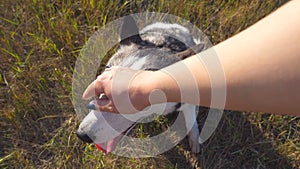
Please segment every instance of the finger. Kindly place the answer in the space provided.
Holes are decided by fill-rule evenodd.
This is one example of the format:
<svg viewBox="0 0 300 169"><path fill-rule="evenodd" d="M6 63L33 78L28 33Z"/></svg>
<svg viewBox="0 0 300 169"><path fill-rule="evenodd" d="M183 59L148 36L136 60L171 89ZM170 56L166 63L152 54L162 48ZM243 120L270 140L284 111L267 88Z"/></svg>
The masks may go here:
<svg viewBox="0 0 300 169"><path fill-rule="evenodd" d="M87 105L87 108L93 110L102 111L104 110L100 109L100 106L94 103L91 103ZM110 109L108 107L110 106L105 106L106 107L103 109L108 110Z"/></svg>
<svg viewBox="0 0 300 169"><path fill-rule="evenodd" d="M88 105L87 104L87 108L93 110L97 110L96 107L97 102L94 98L94 100L90 101Z"/></svg>
<svg viewBox="0 0 300 169"><path fill-rule="evenodd" d="M103 89L103 88L100 82L96 80L90 84L86 89L82 96L82 98L86 100L89 99L94 96L97 96L104 92Z"/></svg>
<svg viewBox="0 0 300 169"><path fill-rule="evenodd" d="M88 109L91 109L96 110L97 108L97 107L101 106L105 106L109 104L110 102L110 100L108 99L95 99L91 101L87 106Z"/></svg>
<svg viewBox="0 0 300 169"><path fill-rule="evenodd" d="M86 100L92 97L93 96L95 96L95 81L93 82L87 87L82 96L82 98Z"/></svg>
<svg viewBox="0 0 300 169"><path fill-rule="evenodd" d="M110 103L111 103L109 99L107 98L102 98L104 97L101 98L96 100L96 104L99 106L104 106L109 104Z"/></svg>
<svg viewBox="0 0 300 169"><path fill-rule="evenodd" d="M87 107L88 109L100 111L105 112L118 113L118 112L114 107L113 103L108 99L97 99L92 101L87 105Z"/></svg>
<svg viewBox="0 0 300 169"><path fill-rule="evenodd" d="M117 109L115 109L113 104L110 102L104 106L102 106L96 105L96 109L97 109L103 112L117 113L119 112L115 110Z"/></svg>

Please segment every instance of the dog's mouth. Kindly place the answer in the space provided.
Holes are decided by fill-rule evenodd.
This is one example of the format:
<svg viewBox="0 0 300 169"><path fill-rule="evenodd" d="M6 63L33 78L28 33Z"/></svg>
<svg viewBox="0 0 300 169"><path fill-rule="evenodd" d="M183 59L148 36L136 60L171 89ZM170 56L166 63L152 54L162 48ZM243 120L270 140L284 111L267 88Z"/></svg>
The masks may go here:
<svg viewBox="0 0 300 169"><path fill-rule="evenodd" d="M108 154L113 151L114 151L116 147L120 141L123 137L123 136L127 136L133 127L134 128L136 126L137 122L133 123L132 125L119 135L114 138L113 139L103 143L95 143L96 148L102 152L103 153Z"/></svg>
<svg viewBox="0 0 300 169"><path fill-rule="evenodd" d="M134 128L136 124L140 122L143 118L135 115L130 117L130 116L126 117L120 114L116 114L107 112L100 112L95 110L91 110L88 115L84 118L79 127L76 133L79 139L87 143L94 143L98 149L105 153L109 153L113 151L116 147L119 142L122 138L124 136L128 134L132 128Z"/></svg>
<svg viewBox="0 0 300 169"><path fill-rule="evenodd" d="M95 143L96 148L102 152L106 154L108 154L113 151L114 151L116 147L120 141L123 137L124 136L128 135L132 128L134 128L138 122L134 122L132 125L119 135L111 140L108 141L103 143ZM157 68L148 68L144 70L148 71L156 71L160 69ZM108 66L106 67L110 67L112 66Z"/></svg>
<svg viewBox="0 0 300 169"><path fill-rule="evenodd" d="M106 154L108 154L113 151L114 151L118 143L124 135L122 134L120 134L120 135L114 138L113 139L103 143L99 143L97 145L97 143L95 144L97 149L98 149L102 152Z"/></svg>

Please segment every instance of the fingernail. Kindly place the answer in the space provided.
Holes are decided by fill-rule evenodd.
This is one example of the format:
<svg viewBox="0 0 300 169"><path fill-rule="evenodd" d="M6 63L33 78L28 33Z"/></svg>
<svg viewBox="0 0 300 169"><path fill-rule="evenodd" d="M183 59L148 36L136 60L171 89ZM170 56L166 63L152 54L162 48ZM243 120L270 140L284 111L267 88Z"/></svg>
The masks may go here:
<svg viewBox="0 0 300 169"><path fill-rule="evenodd" d="M89 104L88 103L87 108L92 110L96 110L96 108L95 104Z"/></svg>
<svg viewBox="0 0 300 169"><path fill-rule="evenodd" d="M102 99L108 99L108 97L103 93L102 94L101 93L99 97L100 101Z"/></svg>

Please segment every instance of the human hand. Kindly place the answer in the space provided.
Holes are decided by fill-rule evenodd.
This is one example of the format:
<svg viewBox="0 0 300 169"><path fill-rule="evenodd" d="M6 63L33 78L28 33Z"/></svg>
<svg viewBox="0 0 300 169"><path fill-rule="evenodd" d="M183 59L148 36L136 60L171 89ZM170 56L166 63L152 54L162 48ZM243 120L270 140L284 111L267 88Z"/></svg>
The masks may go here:
<svg viewBox="0 0 300 169"><path fill-rule="evenodd" d="M129 68L121 67L113 67L105 70L102 74L98 76L96 80L91 83L87 88L83 94L82 98L86 100L96 95L96 100L88 106L89 108L107 112L120 113L134 113L139 111L150 105L148 98L150 91L147 90L147 81L149 76L152 72L149 71L133 70Z"/></svg>

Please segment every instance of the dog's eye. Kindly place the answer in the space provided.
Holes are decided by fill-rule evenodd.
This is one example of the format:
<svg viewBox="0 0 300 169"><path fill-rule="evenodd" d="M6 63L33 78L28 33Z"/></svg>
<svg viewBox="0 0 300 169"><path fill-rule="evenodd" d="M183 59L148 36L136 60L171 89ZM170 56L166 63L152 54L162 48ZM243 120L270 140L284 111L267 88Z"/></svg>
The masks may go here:
<svg viewBox="0 0 300 169"><path fill-rule="evenodd" d="M149 71L156 71L160 69L155 68L147 68L144 70Z"/></svg>

